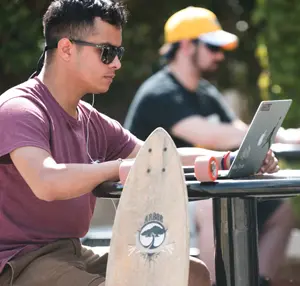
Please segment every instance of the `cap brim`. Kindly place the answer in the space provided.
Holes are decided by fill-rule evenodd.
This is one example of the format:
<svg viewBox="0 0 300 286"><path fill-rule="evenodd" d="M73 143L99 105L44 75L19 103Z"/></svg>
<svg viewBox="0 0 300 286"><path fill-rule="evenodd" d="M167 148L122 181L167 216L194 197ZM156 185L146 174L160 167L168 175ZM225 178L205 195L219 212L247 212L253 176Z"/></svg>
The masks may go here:
<svg viewBox="0 0 300 286"><path fill-rule="evenodd" d="M200 36L199 39L203 42L211 45L218 46L219 46L226 50L231 50L235 49L238 45L238 37L235 35L231 33L222 30L218 30L218 31L211 32Z"/></svg>

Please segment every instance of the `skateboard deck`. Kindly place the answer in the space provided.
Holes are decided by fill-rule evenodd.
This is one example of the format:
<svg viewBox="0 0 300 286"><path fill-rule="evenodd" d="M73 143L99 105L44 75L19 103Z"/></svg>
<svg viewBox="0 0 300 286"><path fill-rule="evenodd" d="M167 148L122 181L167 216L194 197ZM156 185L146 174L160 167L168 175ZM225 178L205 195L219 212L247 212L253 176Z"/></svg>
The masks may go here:
<svg viewBox="0 0 300 286"><path fill-rule="evenodd" d="M110 248L105 286L187 286L189 269L189 228L187 207L188 203L187 191L181 162L174 143L169 135L162 128L158 128L148 137L138 154L131 168L123 188L115 218Z"/></svg>

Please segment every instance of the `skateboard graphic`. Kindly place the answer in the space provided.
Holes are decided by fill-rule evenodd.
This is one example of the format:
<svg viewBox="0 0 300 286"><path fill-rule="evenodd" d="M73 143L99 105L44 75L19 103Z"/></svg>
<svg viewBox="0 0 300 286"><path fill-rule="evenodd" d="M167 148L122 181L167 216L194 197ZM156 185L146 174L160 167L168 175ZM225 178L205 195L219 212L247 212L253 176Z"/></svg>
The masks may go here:
<svg viewBox="0 0 300 286"><path fill-rule="evenodd" d="M186 184L181 162L174 143L169 135L162 128L158 128L148 137L136 158L130 166L120 168L124 184L114 222L106 275L105 286L187 286L189 269L189 242L188 201ZM124 170L128 170L125 176Z"/></svg>

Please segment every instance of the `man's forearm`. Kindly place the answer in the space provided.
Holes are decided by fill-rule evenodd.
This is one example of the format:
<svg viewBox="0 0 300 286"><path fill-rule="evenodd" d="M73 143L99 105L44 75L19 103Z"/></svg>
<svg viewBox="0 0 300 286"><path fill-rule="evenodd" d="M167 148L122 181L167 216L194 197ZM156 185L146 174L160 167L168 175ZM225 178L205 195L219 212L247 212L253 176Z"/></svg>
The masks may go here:
<svg viewBox="0 0 300 286"><path fill-rule="evenodd" d="M120 161L112 161L98 164L57 164L55 168L48 172L46 180L45 180L49 185L50 200L65 200L75 198L90 192L103 182L107 181L118 180L119 178L119 171ZM193 166L197 156L214 156L218 161L220 166L221 159L224 157L225 152L214 151L201 148L186 147L177 149L182 161L183 166Z"/></svg>
<svg viewBox="0 0 300 286"><path fill-rule="evenodd" d="M57 200L65 200L75 198L90 192L98 185L105 181L112 180L119 180L119 168L120 162L116 161L111 161L98 164L57 164L55 168L47 172L44 182L48 184L48 201Z"/></svg>
<svg viewBox="0 0 300 286"><path fill-rule="evenodd" d="M187 147L183 147L181 148L177 148L179 155L180 155L183 166L193 166L195 161L196 157L201 156L207 156L211 157L211 156L215 157L218 160L219 164L219 168L222 159L226 152L219 151L215 151L202 148Z"/></svg>
<svg viewBox="0 0 300 286"><path fill-rule="evenodd" d="M206 119L202 118L198 116L191 116L190 118L184 119L178 123L173 126L170 133L174 136L182 139L185 141L190 143L194 146L198 146L204 148L208 148L221 151L233 150L238 148L243 140L244 137L247 132L247 125L240 122L228 123L214 123L210 122Z"/></svg>
<svg viewBox="0 0 300 286"><path fill-rule="evenodd" d="M217 127L212 130L208 136L210 136L211 141L209 141L209 145L207 146L212 146L213 149L225 151L226 150L231 150L239 148L240 144L242 143L243 139L246 134L246 130L241 130L229 124L223 124L222 127Z"/></svg>
<svg viewBox="0 0 300 286"><path fill-rule="evenodd" d="M278 131L275 138L275 143L290 144L300 144L300 129L291 128L289 129L285 129L281 127Z"/></svg>

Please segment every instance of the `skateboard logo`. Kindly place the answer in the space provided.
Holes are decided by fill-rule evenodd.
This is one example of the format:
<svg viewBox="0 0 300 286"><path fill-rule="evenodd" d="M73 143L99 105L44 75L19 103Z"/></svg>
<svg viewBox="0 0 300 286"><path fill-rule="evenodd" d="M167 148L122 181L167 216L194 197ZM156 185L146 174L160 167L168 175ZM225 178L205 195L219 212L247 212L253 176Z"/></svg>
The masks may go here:
<svg viewBox="0 0 300 286"><path fill-rule="evenodd" d="M164 224L163 216L157 213L151 213L146 216L143 224L137 232L136 237L136 245L132 246L129 246L129 255L132 255L134 253L139 253L147 259L152 260L156 257L162 252L169 252L171 255L173 251L173 244L167 244L167 229Z"/></svg>
<svg viewBox="0 0 300 286"><path fill-rule="evenodd" d="M152 250L157 248L162 245L165 240L166 234L166 230L163 224L163 216L155 213L146 216L144 224L141 229L139 235L139 242L142 246L148 250Z"/></svg>

